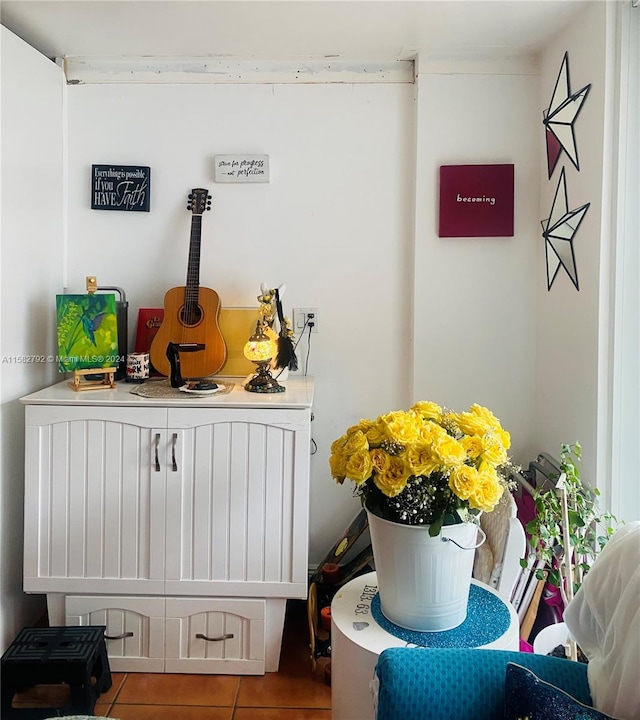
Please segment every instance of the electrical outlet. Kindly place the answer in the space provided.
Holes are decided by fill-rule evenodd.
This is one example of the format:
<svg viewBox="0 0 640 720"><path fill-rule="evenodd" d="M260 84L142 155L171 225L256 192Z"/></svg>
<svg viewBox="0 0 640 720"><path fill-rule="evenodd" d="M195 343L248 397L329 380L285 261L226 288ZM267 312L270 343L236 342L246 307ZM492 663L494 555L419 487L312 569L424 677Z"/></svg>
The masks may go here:
<svg viewBox="0 0 640 720"><path fill-rule="evenodd" d="M313 323L310 332L315 333L319 332L318 323L318 308L294 308L293 313L294 333L297 335L309 331L309 324Z"/></svg>

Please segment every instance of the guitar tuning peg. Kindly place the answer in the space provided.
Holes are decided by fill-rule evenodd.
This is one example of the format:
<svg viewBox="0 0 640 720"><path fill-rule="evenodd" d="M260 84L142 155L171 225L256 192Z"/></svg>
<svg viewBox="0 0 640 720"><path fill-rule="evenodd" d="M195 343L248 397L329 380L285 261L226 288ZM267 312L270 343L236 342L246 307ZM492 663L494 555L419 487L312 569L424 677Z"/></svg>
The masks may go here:
<svg viewBox="0 0 640 720"><path fill-rule="evenodd" d="M188 199L191 200L193 199L193 194L191 193L188 194Z"/></svg>
<svg viewBox="0 0 640 720"><path fill-rule="evenodd" d="M190 202L187 206L187 210L192 210L192 206Z"/></svg>

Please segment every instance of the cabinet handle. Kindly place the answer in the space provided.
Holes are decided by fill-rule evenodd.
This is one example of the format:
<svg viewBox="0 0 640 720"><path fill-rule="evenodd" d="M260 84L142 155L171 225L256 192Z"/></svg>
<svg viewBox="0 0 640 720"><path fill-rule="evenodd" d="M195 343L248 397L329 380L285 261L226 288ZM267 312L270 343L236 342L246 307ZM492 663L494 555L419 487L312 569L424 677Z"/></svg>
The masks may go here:
<svg viewBox="0 0 640 720"><path fill-rule="evenodd" d="M159 447L160 437L160 433L156 433L155 438L155 470L156 472L160 472L160 466L158 453Z"/></svg>
<svg viewBox="0 0 640 720"><path fill-rule="evenodd" d="M124 639L128 637L133 637L134 633L130 631L129 632L125 632L119 635L113 636L107 635L106 632L104 636L106 640L117 640Z"/></svg>
<svg viewBox="0 0 640 720"><path fill-rule="evenodd" d="M175 455L176 449L177 440L178 436L177 433L173 433L172 438L172 469L175 473L178 469L176 458L176 453Z"/></svg>
<svg viewBox="0 0 640 720"><path fill-rule="evenodd" d="M194 636L198 639L202 639L209 642L223 641L228 639L232 639L235 635L232 633L225 634L218 637L208 637L202 633L198 633Z"/></svg>

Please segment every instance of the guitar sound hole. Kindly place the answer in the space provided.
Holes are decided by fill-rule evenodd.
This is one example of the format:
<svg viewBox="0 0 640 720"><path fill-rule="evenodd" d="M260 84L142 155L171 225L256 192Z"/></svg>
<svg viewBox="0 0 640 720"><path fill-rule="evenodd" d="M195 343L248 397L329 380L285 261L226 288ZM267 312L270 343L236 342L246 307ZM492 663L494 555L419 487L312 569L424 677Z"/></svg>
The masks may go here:
<svg viewBox="0 0 640 720"><path fill-rule="evenodd" d="M180 310L179 319L182 324L188 327L193 327L198 325L202 321L203 315L202 308L198 305L194 304L190 305L185 303Z"/></svg>

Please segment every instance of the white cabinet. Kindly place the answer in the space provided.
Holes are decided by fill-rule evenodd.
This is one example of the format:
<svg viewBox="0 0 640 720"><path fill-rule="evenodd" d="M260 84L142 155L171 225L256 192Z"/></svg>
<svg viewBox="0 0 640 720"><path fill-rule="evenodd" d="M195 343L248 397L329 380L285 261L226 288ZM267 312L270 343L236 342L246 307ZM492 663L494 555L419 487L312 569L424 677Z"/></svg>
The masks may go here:
<svg viewBox="0 0 640 720"><path fill-rule="evenodd" d="M307 567L311 380L289 381L286 394L262 396L237 388L223 397L160 402L129 394L129 386L76 394L62 383L22 399L26 406L26 451L24 591L48 593L51 624L99 622L109 626L108 635L127 635L108 645L113 669L162 669L173 672L262 672L277 669L286 598L307 597ZM231 635L222 642L203 639ZM194 637L188 628L200 628Z"/></svg>

